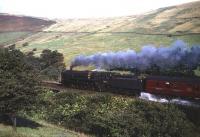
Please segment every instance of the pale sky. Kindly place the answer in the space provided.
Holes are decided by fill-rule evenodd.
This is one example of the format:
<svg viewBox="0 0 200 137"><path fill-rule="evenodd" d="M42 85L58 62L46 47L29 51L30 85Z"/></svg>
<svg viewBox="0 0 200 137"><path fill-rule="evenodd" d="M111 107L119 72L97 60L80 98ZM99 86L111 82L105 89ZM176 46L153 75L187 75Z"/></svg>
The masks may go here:
<svg viewBox="0 0 200 137"><path fill-rule="evenodd" d="M124 16L138 14L162 7L170 6L178 4L185 3L193 1L198 1L196 0L0 0L0 12L2 13L6 13L24 15L52 18L82 18L107 17Z"/></svg>

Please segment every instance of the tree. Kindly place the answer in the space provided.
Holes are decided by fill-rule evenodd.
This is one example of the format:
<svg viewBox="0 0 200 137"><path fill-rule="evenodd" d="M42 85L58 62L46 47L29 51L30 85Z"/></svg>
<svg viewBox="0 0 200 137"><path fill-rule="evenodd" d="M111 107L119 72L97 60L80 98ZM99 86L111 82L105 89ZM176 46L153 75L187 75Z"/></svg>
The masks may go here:
<svg viewBox="0 0 200 137"><path fill-rule="evenodd" d="M39 80L38 76L34 71L27 63L26 57L23 53L18 50L0 49L0 111L1 113L5 113L15 117L15 114L21 110L26 109L33 105L33 103L37 100L37 96L40 92Z"/></svg>
<svg viewBox="0 0 200 137"><path fill-rule="evenodd" d="M43 50L40 56L41 68L41 74L48 76L51 79L57 80L60 74L65 68L64 59L63 54L60 53L56 51L52 51L48 49L44 50Z"/></svg>

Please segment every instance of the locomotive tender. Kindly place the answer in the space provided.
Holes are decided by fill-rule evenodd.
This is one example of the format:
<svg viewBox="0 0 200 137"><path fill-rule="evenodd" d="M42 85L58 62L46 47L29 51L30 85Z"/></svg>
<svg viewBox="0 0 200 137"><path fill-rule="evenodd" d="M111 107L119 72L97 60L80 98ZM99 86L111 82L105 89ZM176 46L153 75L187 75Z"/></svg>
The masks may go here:
<svg viewBox="0 0 200 137"><path fill-rule="evenodd" d="M173 96L187 98L192 98L192 99L196 98L200 99L200 78L195 77L193 78L180 77L158 76L145 76L147 77L136 76L132 74L121 74L113 72L91 71L81 71L69 70L65 70L61 75L61 82L64 86L73 88L84 89L93 90L101 92L108 91L115 93L129 95L138 95L142 92L145 92L167 96Z"/></svg>

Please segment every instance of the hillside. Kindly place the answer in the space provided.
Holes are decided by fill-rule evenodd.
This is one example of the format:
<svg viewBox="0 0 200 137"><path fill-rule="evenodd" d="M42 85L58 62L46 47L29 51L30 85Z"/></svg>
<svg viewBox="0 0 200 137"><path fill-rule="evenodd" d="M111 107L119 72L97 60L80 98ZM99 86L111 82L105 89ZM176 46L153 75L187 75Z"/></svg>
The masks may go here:
<svg viewBox="0 0 200 137"><path fill-rule="evenodd" d="M48 31L53 31L82 32L89 31L89 32L93 31L108 32L112 31L117 32L132 32L157 33L174 33L187 32L196 33L200 32L200 1L196 1L198 2L194 2L186 4L169 7L163 8L158 9L154 11L152 11L143 15L112 18L87 19L74 19L62 21L58 21L57 24L53 25L47 29L45 30Z"/></svg>
<svg viewBox="0 0 200 137"><path fill-rule="evenodd" d="M198 2L194 2L186 4L175 6L164 8L159 9L154 12L151 13L143 16L144 17L139 18L136 20L136 24L140 24L134 29L144 32L151 32L151 31L159 33L167 33L165 32L172 33L199 33L200 31L200 21L199 23L200 17L200 1L196 1Z"/></svg>
<svg viewBox="0 0 200 137"><path fill-rule="evenodd" d="M6 14L0 14L0 32L5 32L22 31L41 31L43 28L53 24L54 23L56 23L53 21L49 21L51 20L37 18L24 16L17 16Z"/></svg>
<svg viewBox="0 0 200 137"><path fill-rule="evenodd" d="M42 31L42 29L55 23L55 21L51 21L51 20L37 18L24 16L17 16L6 14L0 14L0 45L4 45L16 42L16 41L21 40L28 36L29 36L35 32L35 33L38 31Z"/></svg>
<svg viewBox="0 0 200 137"><path fill-rule="evenodd" d="M154 44L156 46L164 45L168 45L178 39L184 40L187 43L191 45L200 43L200 1L169 7L163 8L153 11L147 13L142 15L110 18L86 19L76 19L60 20L56 20L56 23L50 26L43 29L44 31L35 34L17 43L18 48L25 52L29 52L34 49L35 55L39 55L43 49L47 48L53 50L57 50L65 55L65 60L67 65L69 65L71 60L76 56L82 54L92 54L98 52L118 51L121 50L133 49L137 51L144 45L150 44ZM28 46L24 46L22 45L28 41Z"/></svg>

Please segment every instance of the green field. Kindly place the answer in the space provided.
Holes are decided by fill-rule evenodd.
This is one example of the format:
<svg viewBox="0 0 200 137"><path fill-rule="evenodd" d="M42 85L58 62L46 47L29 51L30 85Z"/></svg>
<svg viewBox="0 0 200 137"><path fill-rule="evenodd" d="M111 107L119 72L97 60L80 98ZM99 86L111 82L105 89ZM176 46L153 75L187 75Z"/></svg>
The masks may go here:
<svg viewBox="0 0 200 137"><path fill-rule="evenodd" d="M24 47L23 48L22 43L18 44L18 48L23 51L26 52L32 51L33 49L37 49L34 52L36 56L40 54L42 50L46 49L57 50L62 53L64 54L66 64L69 65L71 60L76 56L81 54L85 55L89 55L100 52L106 52L117 51L126 50L130 49L138 51L140 50L142 46L146 45L150 45L161 46L161 45L168 46L172 43L177 40L181 40L185 41L189 45L198 45L200 42L200 35L178 36L171 37L160 35L141 35L129 33L125 34L120 34L100 33L88 35L86 34L76 34L72 35L68 34L59 34L62 35L60 38L44 40L42 40L46 38L50 36L49 35L45 33L45 34L40 33L35 36L33 36L28 40L29 44L29 46ZM57 34L58 33L54 34L50 33L52 38L52 35L59 35ZM40 35L41 37L37 36ZM33 39L33 41L30 40Z"/></svg>
<svg viewBox="0 0 200 137"><path fill-rule="evenodd" d="M23 38L24 38L29 34L31 33L29 32L1 32L0 35L0 45L5 45L15 43L16 41L23 40Z"/></svg>

